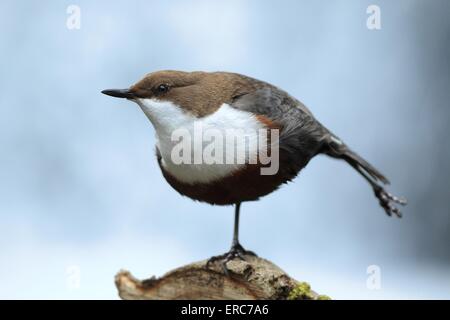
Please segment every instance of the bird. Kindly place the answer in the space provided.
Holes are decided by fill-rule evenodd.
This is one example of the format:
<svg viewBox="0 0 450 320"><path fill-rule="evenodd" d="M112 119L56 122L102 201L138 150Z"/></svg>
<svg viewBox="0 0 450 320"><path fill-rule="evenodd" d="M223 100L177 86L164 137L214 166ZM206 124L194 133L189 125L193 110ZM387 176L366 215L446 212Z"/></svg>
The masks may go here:
<svg viewBox="0 0 450 320"><path fill-rule="evenodd" d="M216 72L163 70L150 73L126 89L105 89L102 93L113 97L126 99L138 104L155 129L156 141L156 159L164 178L177 192L194 200L215 205L234 205L234 223L232 243L230 250L223 254L211 257L206 265L219 261L227 273L226 263L234 259L242 259L255 253L244 248L239 241L239 222L241 203L254 201L277 190L280 186L293 180L312 158L321 154L344 161L360 174L369 184L380 205L388 216L402 216L398 205L406 205L406 199L392 195L384 187L390 183L385 176L367 161L351 149L337 136L319 122L305 105L285 91L270 83L237 73L227 72ZM278 134L274 140L267 138L266 151L270 154L272 150L277 151L277 171L271 174L262 174L262 163L248 160L255 158L254 153L260 152L263 144L256 144L256 148L247 147L245 159L239 163L206 163L201 161L180 163L174 160L173 151L177 141L173 136L173 132L183 127L187 133L192 133L196 125L222 132L232 129L249 139L254 138L257 130L276 131ZM193 154L186 154L187 158L192 160ZM194 152L188 148L183 153Z"/></svg>

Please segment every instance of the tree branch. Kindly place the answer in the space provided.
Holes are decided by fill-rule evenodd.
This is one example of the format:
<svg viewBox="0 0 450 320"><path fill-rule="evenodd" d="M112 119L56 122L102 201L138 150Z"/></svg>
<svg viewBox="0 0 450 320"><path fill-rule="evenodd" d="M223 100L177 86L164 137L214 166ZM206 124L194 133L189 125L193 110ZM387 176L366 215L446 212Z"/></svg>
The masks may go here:
<svg viewBox="0 0 450 320"><path fill-rule="evenodd" d="M213 263L206 269L206 260L190 264L171 271L160 278L153 278L141 281L135 278L127 271L120 271L116 276L115 281L120 297L127 300L188 299L239 299L248 300L271 299L330 299L325 296L321 296L311 290L307 283L294 280L278 267L269 261L258 257L246 256L245 261L236 259L228 263L229 276L225 275L219 263Z"/></svg>

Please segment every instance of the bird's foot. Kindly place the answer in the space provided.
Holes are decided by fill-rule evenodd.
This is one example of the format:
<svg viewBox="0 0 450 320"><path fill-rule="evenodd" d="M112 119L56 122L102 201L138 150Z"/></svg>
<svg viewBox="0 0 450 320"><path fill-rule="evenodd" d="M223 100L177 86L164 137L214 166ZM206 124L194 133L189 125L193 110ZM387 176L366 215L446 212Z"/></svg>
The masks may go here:
<svg viewBox="0 0 450 320"><path fill-rule="evenodd" d="M395 196L389 193L383 188L380 186L375 186L374 189L375 196L379 199L380 204L387 214L389 217L393 214L400 218L402 215L400 211L396 206L396 204L402 205L406 205L407 203L406 199L398 197Z"/></svg>
<svg viewBox="0 0 450 320"><path fill-rule="evenodd" d="M224 272L228 277L229 275L229 271L227 267L227 263L235 259L245 260L245 256L257 256L254 252L244 249L241 244L237 243L232 245L231 249L227 252L221 255L211 257L207 262L206 265L206 269L207 267L208 269L211 264L219 261Z"/></svg>

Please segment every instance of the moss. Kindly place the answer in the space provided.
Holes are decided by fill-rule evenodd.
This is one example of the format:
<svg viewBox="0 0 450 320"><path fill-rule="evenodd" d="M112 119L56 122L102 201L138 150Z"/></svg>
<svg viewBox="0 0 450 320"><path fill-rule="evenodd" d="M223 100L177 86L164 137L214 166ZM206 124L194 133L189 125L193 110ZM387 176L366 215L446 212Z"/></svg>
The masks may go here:
<svg viewBox="0 0 450 320"><path fill-rule="evenodd" d="M319 300L331 300L331 298L329 296L325 295L318 295L316 299Z"/></svg>
<svg viewBox="0 0 450 320"><path fill-rule="evenodd" d="M311 291L311 288L309 284L305 282L300 282L297 286L293 288L291 292L289 293L288 300L309 300L314 299L314 297Z"/></svg>
<svg viewBox="0 0 450 320"><path fill-rule="evenodd" d="M297 286L293 288L289 294L287 299L290 300L331 300L330 296L324 295L318 295L316 298L315 295L311 290L311 289L310 285L306 282L300 282Z"/></svg>

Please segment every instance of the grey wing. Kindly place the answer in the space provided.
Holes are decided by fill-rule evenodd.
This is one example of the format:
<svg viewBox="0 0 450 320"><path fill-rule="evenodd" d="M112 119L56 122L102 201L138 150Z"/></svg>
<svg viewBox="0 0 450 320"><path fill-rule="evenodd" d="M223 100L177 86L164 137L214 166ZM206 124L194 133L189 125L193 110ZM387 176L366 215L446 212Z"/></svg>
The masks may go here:
<svg viewBox="0 0 450 320"><path fill-rule="evenodd" d="M320 152L324 139L330 135L329 131L316 120L308 108L287 93L275 87L267 86L256 90L238 97L233 101L232 106L238 109L251 112L255 114L262 115L266 117L276 124L280 126L280 148L288 152L294 159L290 159L299 161L305 165L314 156Z"/></svg>

